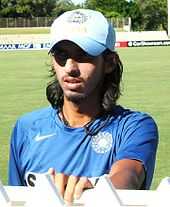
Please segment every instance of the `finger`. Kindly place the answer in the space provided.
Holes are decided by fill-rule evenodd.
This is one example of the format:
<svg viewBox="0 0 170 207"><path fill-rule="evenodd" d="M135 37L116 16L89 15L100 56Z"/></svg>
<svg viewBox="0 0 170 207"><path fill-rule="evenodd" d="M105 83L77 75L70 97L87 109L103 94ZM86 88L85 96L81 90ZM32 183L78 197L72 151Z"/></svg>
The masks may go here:
<svg viewBox="0 0 170 207"><path fill-rule="evenodd" d="M67 183L67 184L64 195L64 199L67 203L68 204L72 203L73 201L74 192L76 184L79 178L75 176L71 175L72 176L69 176Z"/></svg>
<svg viewBox="0 0 170 207"><path fill-rule="evenodd" d="M88 188L92 188L93 186L90 181L89 181L87 177L81 177L78 182L75 188L74 197L75 199L79 199L81 196L83 192L83 190L87 189Z"/></svg>
<svg viewBox="0 0 170 207"><path fill-rule="evenodd" d="M55 183L58 189L60 194L64 197L65 185L66 187L67 182L68 176L67 176L62 173L56 173L55 176Z"/></svg>

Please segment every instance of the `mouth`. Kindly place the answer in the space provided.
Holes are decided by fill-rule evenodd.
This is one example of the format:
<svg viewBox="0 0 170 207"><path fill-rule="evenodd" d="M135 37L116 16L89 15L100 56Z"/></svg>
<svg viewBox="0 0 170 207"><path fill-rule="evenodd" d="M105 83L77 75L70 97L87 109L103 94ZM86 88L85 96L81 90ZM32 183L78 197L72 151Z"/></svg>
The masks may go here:
<svg viewBox="0 0 170 207"><path fill-rule="evenodd" d="M63 79L63 80L65 87L69 89L74 90L80 88L80 86L81 86L83 81L82 80L81 78L66 77Z"/></svg>
<svg viewBox="0 0 170 207"><path fill-rule="evenodd" d="M79 83L83 81L79 78L67 77L65 79L64 77L64 82L69 83L74 83L72 84L76 83Z"/></svg>

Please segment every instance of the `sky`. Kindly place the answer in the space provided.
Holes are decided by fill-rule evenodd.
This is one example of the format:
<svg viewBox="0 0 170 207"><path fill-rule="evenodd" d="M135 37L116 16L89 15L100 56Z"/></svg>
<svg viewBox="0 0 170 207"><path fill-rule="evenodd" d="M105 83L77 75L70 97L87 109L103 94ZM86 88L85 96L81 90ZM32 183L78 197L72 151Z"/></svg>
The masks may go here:
<svg viewBox="0 0 170 207"><path fill-rule="evenodd" d="M73 0L71 1L75 4L80 4L86 1L84 0Z"/></svg>

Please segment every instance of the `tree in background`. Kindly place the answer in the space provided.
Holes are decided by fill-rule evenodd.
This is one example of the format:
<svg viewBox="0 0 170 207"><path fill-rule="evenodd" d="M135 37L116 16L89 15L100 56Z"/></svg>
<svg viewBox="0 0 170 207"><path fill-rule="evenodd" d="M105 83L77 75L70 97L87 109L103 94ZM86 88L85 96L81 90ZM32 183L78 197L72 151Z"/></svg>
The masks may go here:
<svg viewBox="0 0 170 207"><path fill-rule="evenodd" d="M142 19L142 14L140 9L139 6L136 1L130 0L132 1L122 0L86 0L85 2L85 6L86 8L95 9L102 12L105 16L109 18L126 17L131 17L132 21L132 30L139 30L140 28L141 23Z"/></svg>
<svg viewBox="0 0 170 207"><path fill-rule="evenodd" d="M162 29L167 30L167 0L146 0L148 1L140 0L134 0L134 1L138 6L140 15L140 19L138 21L138 25L140 22L140 30L160 30Z"/></svg>
<svg viewBox="0 0 170 207"><path fill-rule="evenodd" d="M80 5L75 6L73 2L70 0L58 0L57 2L56 0L56 5L54 10L53 11L52 15L54 16L58 16L66 11L75 9L80 7Z"/></svg>
<svg viewBox="0 0 170 207"><path fill-rule="evenodd" d="M14 0L1 0L0 5L0 9L1 7L0 12L0 16L3 17L15 17L16 15L16 1Z"/></svg>
<svg viewBox="0 0 170 207"><path fill-rule="evenodd" d="M76 5L70 0L0 0L0 17L26 17L30 18L33 17L46 17L57 16L66 11L71 10L76 8L80 8L84 7L85 8L94 9L102 12L105 16L109 18L114 17L131 17L132 23L132 30L158 30L162 29L167 30L167 0L146 0L148 1L140 0L128 0L130 1L124 0L86 0L84 4L80 5Z"/></svg>
<svg viewBox="0 0 170 207"><path fill-rule="evenodd" d="M141 10L140 9L140 5L135 1L129 1L129 9L127 15L129 17L131 17L131 30L138 31L136 30L141 30L142 21L142 17L143 15Z"/></svg>
<svg viewBox="0 0 170 207"><path fill-rule="evenodd" d="M42 17L47 16L51 16L53 10L56 6L56 0L1 0L1 5L0 16L3 17L36 17L40 16Z"/></svg>
<svg viewBox="0 0 170 207"><path fill-rule="evenodd" d="M94 9L100 11L107 17L123 17L127 16L127 15L129 8L128 6L129 4L130 3L125 0L86 0L85 3L85 8Z"/></svg>

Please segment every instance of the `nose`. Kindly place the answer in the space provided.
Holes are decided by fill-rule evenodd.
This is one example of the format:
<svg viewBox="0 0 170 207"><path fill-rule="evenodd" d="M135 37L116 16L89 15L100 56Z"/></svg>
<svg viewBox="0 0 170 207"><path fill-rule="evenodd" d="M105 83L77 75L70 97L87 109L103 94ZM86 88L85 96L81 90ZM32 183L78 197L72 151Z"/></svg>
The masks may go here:
<svg viewBox="0 0 170 207"><path fill-rule="evenodd" d="M79 71L78 64L74 59L70 58L68 58L65 65L65 71L70 75L75 76L79 75Z"/></svg>

